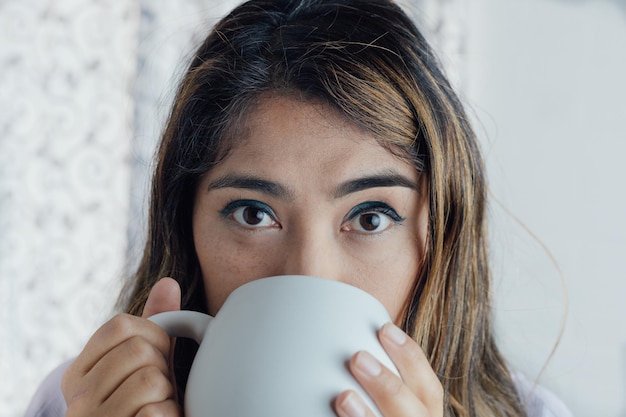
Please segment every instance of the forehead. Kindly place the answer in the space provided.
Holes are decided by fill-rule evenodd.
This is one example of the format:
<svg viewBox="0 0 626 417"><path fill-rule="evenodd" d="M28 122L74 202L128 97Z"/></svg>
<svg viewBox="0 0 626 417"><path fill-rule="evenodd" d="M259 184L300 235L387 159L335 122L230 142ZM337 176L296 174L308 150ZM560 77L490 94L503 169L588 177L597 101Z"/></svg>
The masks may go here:
<svg viewBox="0 0 626 417"><path fill-rule="evenodd" d="M296 167L323 168L328 165L338 165L361 169L387 165L396 166L403 166L414 172L413 163L409 158L397 156L402 152L391 152L381 145L373 134L361 128L330 106L315 102L307 101L291 96L268 94L259 98L233 130L232 147L228 155L218 166L238 166L244 168L251 163L257 165L264 160L268 168L296 163Z"/></svg>

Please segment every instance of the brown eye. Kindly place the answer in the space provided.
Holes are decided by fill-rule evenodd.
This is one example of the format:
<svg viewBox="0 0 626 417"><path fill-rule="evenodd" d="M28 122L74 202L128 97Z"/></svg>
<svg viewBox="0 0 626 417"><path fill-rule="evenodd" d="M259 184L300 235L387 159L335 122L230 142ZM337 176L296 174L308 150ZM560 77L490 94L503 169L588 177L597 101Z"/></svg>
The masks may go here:
<svg viewBox="0 0 626 417"><path fill-rule="evenodd" d="M376 213L366 213L359 217L359 223L361 227L364 231L374 231L380 226L381 222L380 214Z"/></svg>
<svg viewBox="0 0 626 417"><path fill-rule="evenodd" d="M261 210L257 208L251 207L245 207L242 214L242 218L246 224L251 225L256 225L260 224L267 215Z"/></svg>
<svg viewBox="0 0 626 417"><path fill-rule="evenodd" d="M356 206L349 212L342 227L343 231L355 232L361 234L377 234L386 231L395 225L403 222L404 220L395 210L386 203L381 201L367 201Z"/></svg>
<svg viewBox="0 0 626 417"><path fill-rule="evenodd" d="M229 211L229 217L231 218L241 225L248 228L265 228L278 227L279 225L275 219L270 208L260 207L260 203L254 204L241 204L242 202L236 203L241 205Z"/></svg>

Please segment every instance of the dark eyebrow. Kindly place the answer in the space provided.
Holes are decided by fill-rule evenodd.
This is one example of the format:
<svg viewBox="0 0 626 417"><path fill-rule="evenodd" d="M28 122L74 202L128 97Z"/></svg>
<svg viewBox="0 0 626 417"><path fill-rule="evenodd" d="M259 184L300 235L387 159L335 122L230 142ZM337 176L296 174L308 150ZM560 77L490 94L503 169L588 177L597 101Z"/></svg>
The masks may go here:
<svg viewBox="0 0 626 417"><path fill-rule="evenodd" d="M340 198L352 193L372 188L385 187L395 187L397 186L409 188L414 190L418 189L417 185L407 177L393 173L376 175L359 178L354 180L348 181L339 185L333 194L335 198Z"/></svg>
<svg viewBox="0 0 626 417"><path fill-rule="evenodd" d="M293 192L280 184L252 176L232 174L228 174L213 181L207 186L207 191L223 188L236 188L253 190L279 198L284 199L293 199Z"/></svg>

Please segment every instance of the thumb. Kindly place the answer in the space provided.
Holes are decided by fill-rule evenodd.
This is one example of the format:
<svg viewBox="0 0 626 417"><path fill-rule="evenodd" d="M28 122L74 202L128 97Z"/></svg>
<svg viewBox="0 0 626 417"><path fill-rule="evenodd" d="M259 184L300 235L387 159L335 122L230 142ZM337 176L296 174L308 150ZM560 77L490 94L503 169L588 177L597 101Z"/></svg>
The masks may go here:
<svg viewBox="0 0 626 417"><path fill-rule="evenodd" d="M163 278L155 284L151 290L143 310L142 315L143 318L147 318L155 314L167 311L171 311L180 310L181 296L181 290L178 282L171 278Z"/></svg>
<svg viewBox="0 0 626 417"><path fill-rule="evenodd" d="M171 278L166 277L159 280L153 287L150 292L142 313L142 318L147 318L155 314L163 312L180 310L181 298L181 291L179 283ZM174 353L175 339L172 339L169 354L169 359L170 379L174 387L175 400L178 404L178 393L173 363L174 363Z"/></svg>

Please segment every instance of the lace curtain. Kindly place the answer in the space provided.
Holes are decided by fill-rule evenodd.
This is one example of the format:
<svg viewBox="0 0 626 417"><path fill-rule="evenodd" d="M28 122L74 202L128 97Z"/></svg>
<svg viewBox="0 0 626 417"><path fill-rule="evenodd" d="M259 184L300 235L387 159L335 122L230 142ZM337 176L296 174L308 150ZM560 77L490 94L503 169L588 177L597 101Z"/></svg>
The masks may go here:
<svg viewBox="0 0 626 417"><path fill-rule="evenodd" d="M234 0L0 0L0 375L4 375L0 390L0 416L20 416L38 384L53 367L77 354L94 330L111 315L124 274L135 265L142 243L149 177L153 152L175 85L187 59L210 25L239 2ZM440 48L454 83L461 83L463 47L463 12L466 0L405 2L408 10L425 25L431 39Z"/></svg>
<svg viewBox="0 0 626 417"><path fill-rule="evenodd" d="M133 101L128 86L135 72L136 35L139 10L133 2L29 1L0 2L0 130L0 360L0 374L4 376L0 389L0 415L19 416L36 384L52 367L76 352L93 326L104 318L118 285L117 279L124 261L126 242L125 230L128 222L131 140Z"/></svg>

